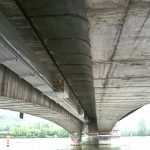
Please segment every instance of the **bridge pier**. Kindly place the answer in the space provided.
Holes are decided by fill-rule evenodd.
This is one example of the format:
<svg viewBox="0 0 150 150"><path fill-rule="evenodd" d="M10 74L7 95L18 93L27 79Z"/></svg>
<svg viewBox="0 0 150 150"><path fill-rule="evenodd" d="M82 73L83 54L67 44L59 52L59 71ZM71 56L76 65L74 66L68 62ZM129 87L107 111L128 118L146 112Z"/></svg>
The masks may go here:
<svg viewBox="0 0 150 150"><path fill-rule="evenodd" d="M82 145L82 133L80 132L76 135L70 134L70 144L71 146L75 146Z"/></svg>
<svg viewBox="0 0 150 150"><path fill-rule="evenodd" d="M110 145L111 143L112 135L98 135L97 137L99 141L99 145Z"/></svg>
<svg viewBox="0 0 150 150"><path fill-rule="evenodd" d="M98 140L97 136L93 135L95 136L90 135L85 133L85 134L84 138L85 136L84 141L84 145L98 145Z"/></svg>

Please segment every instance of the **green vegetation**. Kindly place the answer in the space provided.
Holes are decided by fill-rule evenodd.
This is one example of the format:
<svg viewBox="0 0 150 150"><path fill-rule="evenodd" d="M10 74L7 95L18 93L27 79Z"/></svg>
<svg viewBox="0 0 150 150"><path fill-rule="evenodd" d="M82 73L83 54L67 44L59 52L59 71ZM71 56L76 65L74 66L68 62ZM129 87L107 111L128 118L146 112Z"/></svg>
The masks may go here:
<svg viewBox="0 0 150 150"><path fill-rule="evenodd" d="M150 136L150 129L148 129L147 130L145 121L142 117L141 120L140 118L137 124L137 130L135 131L129 130L125 130L121 132L121 136L131 136L131 132L132 134L132 136Z"/></svg>
<svg viewBox="0 0 150 150"><path fill-rule="evenodd" d="M54 138L56 133L58 135L56 136L60 138L69 137L69 133L64 129L57 125L51 122L47 121L46 120L35 117L29 116L30 115L25 115L24 119L19 119L19 113L14 114L14 112L9 113L5 114L0 113L0 138L5 137L6 139L7 135L7 131L10 131L10 137L13 138Z"/></svg>

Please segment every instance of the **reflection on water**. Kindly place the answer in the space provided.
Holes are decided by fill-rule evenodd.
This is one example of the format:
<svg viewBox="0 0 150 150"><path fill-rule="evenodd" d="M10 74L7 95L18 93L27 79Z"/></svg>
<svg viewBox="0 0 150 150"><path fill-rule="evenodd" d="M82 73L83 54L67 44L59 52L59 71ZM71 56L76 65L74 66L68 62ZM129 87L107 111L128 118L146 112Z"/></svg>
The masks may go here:
<svg viewBox="0 0 150 150"><path fill-rule="evenodd" d="M83 140L82 146L70 146L70 150L121 150L119 146L117 147L118 146L114 146L114 144L115 141L119 141L115 139L111 142L114 143L111 145L99 145L99 143L98 139L94 139L90 138L89 140Z"/></svg>
<svg viewBox="0 0 150 150"><path fill-rule="evenodd" d="M132 139L129 137L123 137L119 139L112 140L112 145L97 145L99 144L93 145L87 145L83 144L82 146L69 146L70 139L58 139L57 140L53 139L14 139L10 139L10 147L6 147L6 143L7 139L0 139L0 150L150 150L150 137L133 137Z"/></svg>
<svg viewBox="0 0 150 150"><path fill-rule="evenodd" d="M77 146L79 147L73 146L72 147L71 145L70 150L121 150L121 148L119 147L113 147L110 145L100 145L102 146L98 145L84 145L82 146Z"/></svg>

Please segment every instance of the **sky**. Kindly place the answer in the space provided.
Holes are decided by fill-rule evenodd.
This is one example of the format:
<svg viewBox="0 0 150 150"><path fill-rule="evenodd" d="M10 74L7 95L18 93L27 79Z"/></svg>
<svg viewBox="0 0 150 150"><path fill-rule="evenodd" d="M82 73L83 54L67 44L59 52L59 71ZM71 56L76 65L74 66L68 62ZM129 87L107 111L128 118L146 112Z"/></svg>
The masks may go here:
<svg viewBox="0 0 150 150"><path fill-rule="evenodd" d="M20 120L20 116L19 118L20 114L21 113L17 112L4 109L0 109L0 116L4 116L5 118L9 117L8 118L12 117L10 118L15 118L15 120ZM40 121L44 121L46 120L35 116L34 116L26 114L24 114L23 121L29 121L33 122Z"/></svg>
<svg viewBox="0 0 150 150"><path fill-rule="evenodd" d="M140 118L144 118L145 119L147 128L149 128L150 130L150 104L149 104L145 106L136 111L125 118L119 122L119 127L121 131L125 130L125 129L129 130L133 130L133 131L137 129L137 123ZM3 109L0 109L0 115L4 115L7 116L7 115L9 116L10 114L14 116L13 117L19 118L19 113L17 112L7 110ZM24 116L24 120L30 120L35 121L40 120L38 121L42 120L41 121L45 120L34 116L32 116L25 114Z"/></svg>
<svg viewBox="0 0 150 150"><path fill-rule="evenodd" d="M126 130L124 129L131 130L137 130L137 124L139 119L144 118L146 123L147 128L149 128L150 130L150 104L149 104L147 105L146 105L141 108L128 116L119 122L120 131L121 130Z"/></svg>

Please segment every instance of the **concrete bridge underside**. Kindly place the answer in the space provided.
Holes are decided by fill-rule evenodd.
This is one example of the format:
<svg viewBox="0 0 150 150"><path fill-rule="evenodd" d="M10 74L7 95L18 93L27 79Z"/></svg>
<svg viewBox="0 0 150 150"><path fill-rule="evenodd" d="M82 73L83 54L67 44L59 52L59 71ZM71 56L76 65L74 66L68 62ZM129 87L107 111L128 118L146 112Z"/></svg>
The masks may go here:
<svg viewBox="0 0 150 150"><path fill-rule="evenodd" d="M117 121L123 117L127 115L146 104L150 103L150 75L149 77L150 69L150 40L149 36L150 30L150 0L86 0L86 5L89 23L89 30L91 48L93 75L95 93L96 109L98 130L111 130Z"/></svg>
<svg viewBox="0 0 150 150"><path fill-rule="evenodd" d="M89 119L97 121L97 127L98 131L111 131L116 122L141 107L150 102L149 70L150 68L149 33L150 17L150 0L41 0L21 0L7 0L9 1L1 0L0 5L1 11L12 26L16 28L16 24L18 24L18 32L31 49L33 49L36 55L45 65L46 69L54 73L58 79L64 78L70 88L70 94L77 107L80 110L84 110L85 114ZM82 121L80 114L77 114L78 118ZM65 126L61 125L66 129Z"/></svg>
<svg viewBox="0 0 150 150"><path fill-rule="evenodd" d="M55 123L59 125L65 129L70 133L82 132L83 128L83 124L82 122L67 111L64 108L48 97L42 94L39 90L35 88L25 80L20 78L19 76L3 65L0 65L0 108L2 109L6 109L19 112L28 114L42 118L46 119Z"/></svg>

